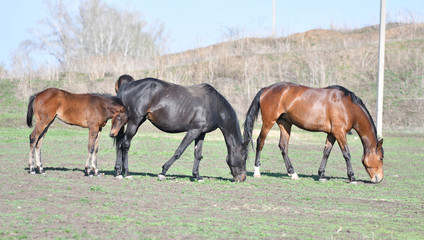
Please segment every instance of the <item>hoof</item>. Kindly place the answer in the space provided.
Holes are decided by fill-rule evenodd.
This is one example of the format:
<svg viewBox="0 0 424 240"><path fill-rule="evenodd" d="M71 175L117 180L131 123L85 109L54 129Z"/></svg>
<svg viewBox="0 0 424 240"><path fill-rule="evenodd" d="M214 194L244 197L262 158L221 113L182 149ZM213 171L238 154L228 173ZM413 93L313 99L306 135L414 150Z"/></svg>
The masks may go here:
<svg viewBox="0 0 424 240"><path fill-rule="evenodd" d="M204 179L200 177L201 178L197 178L197 181L201 183L205 182L204 181Z"/></svg>
<svg viewBox="0 0 424 240"><path fill-rule="evenodd" d="M350 184L357 185L359 183L356 181L351 181Z"/></svg>
<svg viewBox="0 0 424 240"><path fill-rule="evenodd" d="M105 173L98 173L98 174L94 176L98 177L101 177L105 175Z"/></svg>
<svg viewBox="0 0 424 240"><path fill-rule="evenodd" d="M291 179L294 180L299 180L300 179L297 173L293 173L293 174L289 174L289 177L291 175Z"/></svg>
<svg viewBox="0 0 424 240"><path fill-rule="evenodd" d="M133 179L133 176L129 175L124 177L126 178L124 179Z"/></svg>
<svg viewBox="0 0 424 240"><path fill-rule="evenodd" d="M158 180L162 181L166 179L165 175L159 174L158 176Z"/></svg>
<svg viewBox="0 0 424 240"><path fill-rule="evenodd" d="M115 178L120 180L124 178L123 177L122 175L118 175L116 176L115 177Z"/></svg>
<svg viewBox="0 0 424 240"><path fill-rule="evenodd" d="M254 178L261 178L260 167L255 166L254 169Z"/></svg>
<svg viewBox="0 0 424 240"><path fill-rule="evenodd" d="M326 182L329 181L325 178L320 178L319 181L322 182Z"/></svg>

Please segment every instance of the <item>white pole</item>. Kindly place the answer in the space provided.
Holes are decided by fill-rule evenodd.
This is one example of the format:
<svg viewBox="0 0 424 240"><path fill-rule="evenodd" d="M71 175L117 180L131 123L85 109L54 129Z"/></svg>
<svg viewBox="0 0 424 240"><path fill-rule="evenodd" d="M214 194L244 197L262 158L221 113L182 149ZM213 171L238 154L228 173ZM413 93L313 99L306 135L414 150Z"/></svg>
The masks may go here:
<svg viewBox="0 0 424 240"><path fill-rule="evenodd" d="M385 0L381 0L380 11L380 25L379 46L378 69L378 79L377 102L377 136L382 137L382 129L383 109L383 101L384 79L384 73L385 39L385 27L386 11Z"/></svg>
<svg viewBox="0 0 424 240"><path fill-rule="evenodd" d="M273 20L272 25L272 36L275 37L276 37L275 24L275 14L276 0L273 0L273 11L272 9L273 13L272 11L273 16L271 17L273 17L272 22Z"/></svg>

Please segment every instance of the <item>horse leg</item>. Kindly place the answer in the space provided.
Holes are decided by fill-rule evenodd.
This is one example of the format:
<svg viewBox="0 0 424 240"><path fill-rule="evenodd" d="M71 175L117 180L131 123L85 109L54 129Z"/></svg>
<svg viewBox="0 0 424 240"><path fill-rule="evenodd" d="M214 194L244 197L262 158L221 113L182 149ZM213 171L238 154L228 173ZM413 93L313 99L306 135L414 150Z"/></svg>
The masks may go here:
<svg viewBox="0 0 424 240"><path fill-rule="evenodd" d="M29 173L34 174L35 174L34 161L33 161L35 157L35 160L36 166L39 172L39 173L43 174L44 172L41 162L41 146L43 138L49 127L53 121L54 119L54 115L49 122L37 119L37 123L34 129L29 137L30 141L29 167Z"/></svg>
<svg viewBox="0 0 424 240"><path fill-rule="evenodd" d="M288 156L288 151L289 141L291 130L292 124L284 120L279 120L277 122L280 129L280 136L279 147L282 153L282 154L289 177L290 175L294 181L295 180L299 179L298 175L295 172L290 159Z"/></svg>
<svg viewBox="0 0 424 240"><path fill-rule="evenodd" d="M319 181L324 182L328 180L325 177L325 169L329 155L330 155L333 145L336 139L335 138L333 134L329 133L327 135L325 146L323 153L323 157L318 171L319 179L320 177Z"/></svg>
<svg viewBox="0 0 424 240"><path fill-rule="evenodd" d="M100 130L97 134L94 146L94 151L92 157L92 162L91 166L94 176L97 176L98 174L97 159L97 155L99 147L99 144Z"/></svg>
<svg viewBox="0 0 424 240"><path fill-rule="evenodd" d="M90 166L90 162L92 162L95 148L95 145L96 139L98 135L98 131L91 128L89 129L89 133L88 148L87 146L88 152L88 157L85 166L85 174L86 176L90 176L92 168Z"/></svg>
<svg viewBox="0 0 424 240"><path fill-rule="evenodd" d="M38 141L35 148L36 162L36 166L38 170L39 174L45 174L45 172L43 168L41 157L41 147L44 136L41 136Z"/></svg>
<svg viewBox="0 0 424 240"><path fill-rule="evenodd" d="M266 138L268 133L271 128L275 123L275 121L273 122L269 122L263 121L263 125L262 126L261 131L257 139L256 155L255 159L254 176L254 177L258 178L261 177L260 170L260 164L261 166L260 159L260 153L262 150L264 145L265 139Z"/></svg>
<svg viewBox="0 0 424 240"><path fill-rule="evenodd" d="M34 174L35 174L34 166L35 150L36 139L31 137L34 134L31 134L29 138L30 140L30 145L29 162L29 172L27 173Z"/></svg>
<svg viewBox="0 0 424 240"><path fill-rule="evenodd" d="M132 122L132 121L128 123L126 131L121 141L117 143L118 148L120 148L121 154L123 155L119 156L119 152L117 152L117 157L115 167L115 172L116 170L115 177L118 178L123 178L122 173L123 171L125 177L127 178L131 178L130 173L129 175L128 158L128 153L131 143L132 138L133 138L137 131L139 126L147 119L143 118L139 123Z"/></svg>
<svg viewBox="0 0 424 240"><path fill-rule="evenodd" d="M349 149L347 143L346 134L340 134L337 136L335 135L337 141L342 152L344 158L346 162L347 171L347 175L349 180L352 184L356 184L357 183L355 178L354 175L353 169L351 163L351 158Z"/></svg>
<svg viewBox="0 0 424 240"><path fill-rule="evenodd" d="M202 158L203 158L202 153L202 148L205 135L205 133L202 133L199 137L195 139L195 143L194 160L193 168L192 172L194 177L199 181L203 181L203 179L199 174L199 165Z"/></svg>
<svg viewBox="0 0 424 240"><path fill-rule="evenodd" d="M179 159L182 154L191 142L192 142L202 134L201 130L195 129L190 129L185 136L177 149L174 154L162 167L162 171L158 176L159 180L164 180L165 178L166 173L172 164L178 159Z"/></svg>

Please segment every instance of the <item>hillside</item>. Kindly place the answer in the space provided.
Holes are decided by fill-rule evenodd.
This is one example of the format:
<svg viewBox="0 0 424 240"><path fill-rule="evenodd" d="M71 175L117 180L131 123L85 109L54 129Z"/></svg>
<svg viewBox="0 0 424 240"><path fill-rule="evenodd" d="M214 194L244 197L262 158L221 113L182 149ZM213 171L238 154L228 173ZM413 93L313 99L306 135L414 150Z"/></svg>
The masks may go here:
<svg viewBox="0 0 424 240"><path fill-rule="evenodd" d="M132 74L135 78L154 77L181 84L188 85L204 82L209 83L220 91L236 109L241 121L253 97L259 89L279 81L289 81L315 87L323 87L336 84L344 86L362 98L375 120L376 91L377 80L378 26L370 26L364 28L349 30L330 30L316 29L279 38L243 38L181 53L161 56L148 64L141 64L127 72L113 72L105 73L104 78L88 81L92 73L58 73L47 81L45 77L35 77L31 74L25 79L18 79L19 97L25 101L30 94L50 86L62 87L75 92L113 92L114 81L123 73ZM391 23L386 26L386 44L384 106L384 129L423 131L424 114L421 113L424 106L424 85L423 81L424 71L424 24L407 24Z"/></svg>
<svg viewBox="0 0 424 240"><path fill-rule="evenodd" d="M347 31L341 31L317 29L295 34L282 38L246 38L172 55L162 57L159 66L153 71L146 71L147 75L153 74L178 83L189 84L207 82L217 87L236 106L240 119L247 109L248 104L259 89L279 81L289 81L316 87L323 87L335 84L342 85L350 89L363 99L373 116L375 115L378 55L378 25ZM421 113L424 103L423 98L424 54L424 24L400 24L392 23L387 26L386 33L385 83L384 116L385 127L423 130L422 125L424 118Z"/></svg>

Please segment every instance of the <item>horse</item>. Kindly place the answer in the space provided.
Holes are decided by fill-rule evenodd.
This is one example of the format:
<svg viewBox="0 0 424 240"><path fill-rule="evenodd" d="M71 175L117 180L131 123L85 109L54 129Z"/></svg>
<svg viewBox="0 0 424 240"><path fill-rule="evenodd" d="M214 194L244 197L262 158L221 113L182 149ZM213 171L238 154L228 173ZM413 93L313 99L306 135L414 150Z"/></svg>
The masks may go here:
<svg viewBox="0 0 424 240"><path fill-rule="evenodd" d="M382 182L383 176L383 161L384 155L383 146L383 139L378 139L375 126L372 118L363 101L352 92L341 86L336 85L323 88L314 88L287 82L280 82L259 90L252 102L246 115L244 126L244 142L252 141L252 130L259 111L261 111L263 124L257 140L254 177L260 177L260 153L263 148L265 139L272 126L277 123L280 129L280 139L279 144L288 174L293 179L299 178L295 172L288 155L288 148L292 124L302 129L310 131L327 133L326 141L322 160L318 171L319 181L326 181L325 174L325 169L329 155L336 139L346 162L348 179L352 183L357 183L352 169L350 153L347 142L346 134L353 128L359 135L363 148L362 162L373 183Z"/></svg>
<svg viewBox="0 0 424 240"><path fill-rule="evenodd" d="M85 165L85 175L90 176L91 172L95 175L98 175L97 160L97 156L100 132L106 124L108 120L112 118L112 124L116 124L121 121L126 121L126 116L125 109L119 98L104 94L75 94L56 88L48 88L30 97L27 112L27 123L28 127L32 127L32 120L34 114L36 119L36 124L32 132L29 137L30 143L29 166L29 173L35 174L34 163L33 161L35 157L37 171L41 174L45 174L41 159L41 147L43 139L48 129L56 117L67 124L83 127L89 129L88 153L88 158Z"/></svg>
<svg viewBox="0 0 424 240"><path fill-rule="evenodd" d="M123 125L112 126L110 136L116 138L117 146L117 155L115 169L117 178L129 176L128 161L128 153L132 139L140 126L148 119L153 125L162 131L169 133L187 132L174 154L162 167L162 171L158 176L159 180L164 180L167 172L171 166L183 153L190 143L195 142L194 151L193 177L198 181L204 181L199 174L199 163L202 158L202 146L206 134L219 128L224 136L228 153L226 160L234 180L242 182L246 177L247 144L244 144L237 116L234 110L225 98L209 84L201 84L186 87L154 78L146 78L122 84L119 88L117 95L127 109L128 122L125 133L123 135Z"/></svg>

